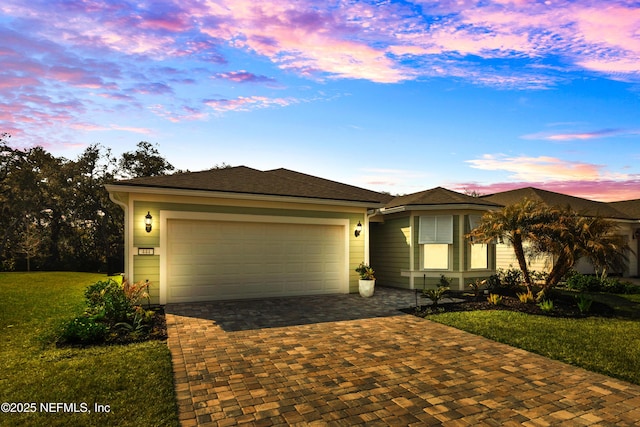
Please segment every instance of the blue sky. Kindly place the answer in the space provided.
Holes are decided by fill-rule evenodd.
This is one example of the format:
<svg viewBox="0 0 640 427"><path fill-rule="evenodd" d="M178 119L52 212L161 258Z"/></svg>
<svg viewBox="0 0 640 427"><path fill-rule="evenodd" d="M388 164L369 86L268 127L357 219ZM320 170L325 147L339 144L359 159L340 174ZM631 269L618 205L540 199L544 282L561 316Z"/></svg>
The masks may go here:
<svg viewBox="0 0 640 427"><path fill-rule="evenodd" d="M56 155L73 158L90 144L99 143L118 153L133 150L137 141L150 141L177 169L202 170L221 163L267 169L282 167L376 190L402 194L438 187L487 193L530 185L598 200L620 200L640 197L640 2L620 0L596 1L452 0L434 1L234 0L116 1L4 0L0 6L0 132L10 132L13 146L41 145Z"/></svg>

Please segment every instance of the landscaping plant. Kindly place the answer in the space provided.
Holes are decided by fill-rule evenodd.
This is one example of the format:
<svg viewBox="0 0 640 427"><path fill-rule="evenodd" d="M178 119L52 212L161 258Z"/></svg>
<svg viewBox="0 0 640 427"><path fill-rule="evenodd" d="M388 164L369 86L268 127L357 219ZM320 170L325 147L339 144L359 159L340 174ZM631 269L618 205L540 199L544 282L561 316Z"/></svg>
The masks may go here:
<svg viewBox="0 0 640 427"><path fill-rule="evenodd" d="M362 280L375 280L375 271L368 265L363 262L359 264L359 265L355 270L359 275L359 279Z"/></svg>
<svg viewBox="0 0 640 427"><path fill-rule="evenodd" d="M432 302L432 307L437 307L438 303L444 296L444 294L451 288L444 286L440 286L437 288L433 289L424 289L422 296L431 300Z"/></svg>
<svg viewBox="0 0 640 427"><path fill-rule="evenodd" d="M482 280L480 279L476 279L475 281L469 284L469 286L471 289L473 293L476 300L479 300L481 295L482 287L486 285L487 281L487 279Z"/></svg>
<svg viewBox="0 0 640 427"><path fill-rule="evenodd" d="M112 279L95 282L87 288L84 293L87 306L83 314L64 324L59 336L58 343L63 345L74 344L88 345L114 341L127 341L144 339L152 329L153 311L144 309L141 304L143 299L148 299L148 288L150 284L148 281L131 283L126 280L119 283Z"/></svg>
<svg viewBox="0 0 640 427"><path fill-rule="evenodd" d="M593 301L594 300L583 294L579 294L581 295L576 296L577 304L579 309L581 313L587 313L590 311Z"/></svg>
<svg viewBox="0 0 640 427"><path fill-rule="evenodd" d="M554 305L553 301L549 299L545 299L538 303L538 305L543 312L547 313L553 311Z"/></svg>
<svg viewBox="0 0 640 427"><path fill-rule="evenodd" d="M517 294L518 297L521 303L532 303L536 300L531 290L526 291L528 292L518 293Z"/></svg>
<svg viewBox="0 0 640 427"><path fill-rule="evenodd" d="M491 293L487 298L488 302L495 305L501 305L502 303L502 296L498 294Z"/></svg>

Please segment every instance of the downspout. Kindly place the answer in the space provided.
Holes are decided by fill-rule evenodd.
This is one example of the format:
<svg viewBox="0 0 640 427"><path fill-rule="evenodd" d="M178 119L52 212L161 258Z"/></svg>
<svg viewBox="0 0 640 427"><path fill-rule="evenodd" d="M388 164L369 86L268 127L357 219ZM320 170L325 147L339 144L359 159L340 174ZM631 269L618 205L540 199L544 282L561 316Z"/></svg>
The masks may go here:
<svg viewBox="0 0 640 427"><path fill-rule="evenodd" d="M124 255L125 265L124 269L125 277L134 278L131 270L132 266L132 262L129 258L130 254L129 245L129 208L128 203L121 200L117 197L116 193L112 192L107 188L109 195L109 199L116 204L122 208L124 212L124 228L123 232L124 242Z"/></svg>
<svg viewBox="0 0 640 427"><path fill-rule="evenodd" d="M365 249L365 263L370 264L370 218L380 213L380 208L373 209L367 210L365 218L365 243L364 241Z"/></svg>

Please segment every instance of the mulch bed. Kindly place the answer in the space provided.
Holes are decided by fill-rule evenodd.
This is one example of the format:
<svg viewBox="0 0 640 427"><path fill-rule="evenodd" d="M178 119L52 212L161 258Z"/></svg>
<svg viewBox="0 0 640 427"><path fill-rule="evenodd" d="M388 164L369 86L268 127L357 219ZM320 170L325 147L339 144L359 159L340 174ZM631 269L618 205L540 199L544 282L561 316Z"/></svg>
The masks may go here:
<svg viewBox="0 0 640 427"><path fill-rule="evenodd" d="M610 317L615 314L614 310L606 304L594 301L588 313L581 313L573 296L567 295L557 295L553 297L553 310L544 312L536 303L523 303L514 295L502 295L502 301L500 305L491 304L485 295L478 297L464 293L446 295L434 308L427 297L419 300L427 303L418 307L411 307L403 309L401 311L421 317L428 315L450 312L485 310L504 310L551 317L574 318L582 318L594 316ZM463 301L453 303L448 296Z"/></svg>

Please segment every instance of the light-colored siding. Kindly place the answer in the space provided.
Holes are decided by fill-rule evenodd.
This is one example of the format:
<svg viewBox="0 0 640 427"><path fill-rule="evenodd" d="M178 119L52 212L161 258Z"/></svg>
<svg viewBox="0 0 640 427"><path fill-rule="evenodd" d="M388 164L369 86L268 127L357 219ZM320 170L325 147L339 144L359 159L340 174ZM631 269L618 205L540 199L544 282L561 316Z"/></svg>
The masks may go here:
<svg viewBox="0 0 640 427"><path fill-rule="evenodd" d="M155 298L158 298L158 287L160 272L160 261L158 256L152 257L158 260L154 263L149 261L150 256L137 256L137 248L156 248L157 255L160 244L160 211L169 211L218 213L250 215L279 216L313 218L345 218L349 220L349 292L358 292L358 276L355 270L361 261L365 261L366 254L365 247L367 229L359 237L355 237L353 231L359 221L363 226L366 222L366 214L364 208L321 206L317 210L309 209L309 205L293 205L289 208L283 203L258 202L258 206L252 206L250 202L240 201L237 205L233 205L228 201L220 200L220 204L216 204L217 200L207 200L207 203L193 203L190 198L181 203L154 200L151 196L138 196L147 200L139 200L133 197L133 207L130 212L132 216L132 244L129 251L134 255L130 258L133 262L132 270L134 277L153 281L155 286ZM148 211L153 216L152 232L145 232L144 218Z"/></svg>
<svg viewBox="0 0 640 427"><path fill-rule="evenodd" d="M512 246L507 243L496 244L496 269L509 269L514 268L519 269L519 265ZM527 263L529 271L548 272L552 269L552 257L549 255L541 255L543 256L529 257L527 259ZM525 247L525 253L526 251L526 245Z"/></svg>
<svg viewBox="0 0 640 427"><path fill-rule="evenodd" d="M376 272L376 282L381 285L405 288L410 288L409 277L401 277L401 270L409 269L410 241L410 219L407 215L406 217L391 219L386 219L384 223L371 223L370 227L371 233L371 265Z"/></svg>
<svg viewBox="0 0 640 427"><path fill-rule="evenodd" d="M151 284L149 288L150 300L151 304L159 304L159 282L160 278L159 274L160 266L160 257L156 255L151 256L147 255L142 256L134 255L134 273L133 282L144 281L148 280Z"/></svg>

